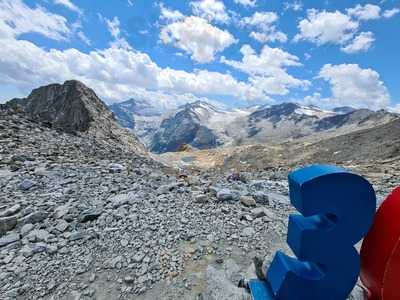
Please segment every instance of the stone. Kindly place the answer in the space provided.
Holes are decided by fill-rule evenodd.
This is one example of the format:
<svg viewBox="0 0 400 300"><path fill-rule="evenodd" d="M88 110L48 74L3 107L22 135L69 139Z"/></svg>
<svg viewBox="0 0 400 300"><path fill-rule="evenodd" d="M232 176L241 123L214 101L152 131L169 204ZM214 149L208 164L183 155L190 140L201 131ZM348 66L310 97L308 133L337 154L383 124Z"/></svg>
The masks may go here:
<svg viewBox="0 0 400 300"><path fill-rule="evenodd" d="M34 225L30 223L23 225L20 230L21 236L24 237L30 232L31 232L34 227Z"/></svg>
<svg viewBox="0 0 400 300"><path fill-rule="evenodd" d="M117 163L110 163L108 166L108 170L112 173L118 173L123 171L127 169L122 165Z"/></svg>
<svg viewBox="0 0 400 300"><path fill-rule="evenodd" d="M248 298L245 290L237 287L237 284L232 283L227 277L224 271L218 270L212 266L210 264L207 269L206 277L207 283L206 299L213 300L242 300Z"/></svg>
<svg viewBox="0 0 400 300"><path fill-rule="evenodd" d="M11 233L7 235L0 238L0 247L4 247L5 246L16 242L20 240L20 235L16 233Z"/></svg>
<svg viewBox="0 0 400 300"><path fill-rule="evenodd" d="M134 262L138 263L142 262L143 258L144 260L145 254L142 252L138 252L132 257L134 258L132 258Z"/></svg>
<svg viewBox="0 0 400 300"><path fill-rule="evenodd" d="M19 185L18 187L22 190L26 191L31 189L36 183L33 181L29 179L24 179Z"/></svg>
<svg viewBox="0 0 400 300"><path fill-rule="evenodd" d="M254 198L250 196L241 196L240 199L240 203L244 205L245 206L249 207L252 206L256 206L256 202Z"/></svg>
<svg viewBox="0 0 400 300"><path fill-rule="evenodd" d="M265 193L261 191L258 191L253 194L253 198L254 198L256 202L264 205L268 205L269 203L269 199L268 194Z"/></svg>
<svg viewBox="0 0 400 300"><path fill-rule="evenodd" d="M131 284L134 283L134 277L130 276L126 276L125 275L124 280L127 284Z"/></svg>
<svg viewBox="0 0 400 300"><path fill-rule="evenodd" d="M0 218L4 217L8 217L14 215L20 211L21 210L21 206L18 204L16 204L11 207L7 209L0 213Z"/></svg>
<svg viewBox="0 0 400 300"><path fill-rule="evenodd" d="M20 221L22 224L26 224L29 223L34 224L39 223L45 220L48 216L48 214L44 211L40 210L32 213L28 215L23 217Z"/></svg>
<svg viewBox="0 0 400 300"><path fill-rule="evenodd" d="M257 218L267 217L271 219L271 220L274 219L274 215L271 211L264 207L259 207L252 209L251 212L254 217Z"/></svg>
<svg viewBox="0 0 400 300"><path fill-rule="evenodd" d="M49 240L50 236L49 232L45 230L41 229L37 230L34 230L30 232L27 236L28 240L35 242L36 241L42 241L46 242Z"/></svg>
<svg viewBox="0 0 400 300"><path fill-rule="evenodd" d="M9 217L6 217L0 218L0 236L2 236L6 234L9 231L15 228L17 224L17 218L13 216Z"/></svg>
<svg viewBox="0 0 400 300"><path fill-rule="evenodd" d="M252 227L247 227L242 230L242 234L241 235L246 237L250 237L255 235L255 233L256 233L254 228Z"/></svg>
<svg viewBox="0 0 400 300"><path fill-rule="evenodd" d="M81 214L79 218L79 222L83 223L91 221L93 221L99 218L99 217L102 213L102 210L98 209L91 209L87 210L82 213Z"/></svg>
<svg viewBox="0 0 400 300"><path fill-rule="evenodd" d="M218 191L216 196L218 200L224 202L224 201L235 200L236 196L231 190L227 189L222 189Z"/></svg>
<svg viewBox="0 0 400 300"><path fill-rule="evenodd" d="M206 194L202 194L198 193L200 194L193 194L193 198L194 202L199 203L204 203L208 202L208 198Z"/></svg>
<svg viewBox="0 0 400 300"><path fill-rule="evenodd" d="M69 213L70 209L71 208L67 205L63 205L58 207L57 207L54 212L54 217L57 219L59 219L65 216Z"/></svg>
<svg viewBox="0 0 400 300"><path fill-rule="evenodd" d="M56 230L60 232L65 232L68 227L69 227L69 223L64 220L59 220L56 226L55 227Z"/></svg>

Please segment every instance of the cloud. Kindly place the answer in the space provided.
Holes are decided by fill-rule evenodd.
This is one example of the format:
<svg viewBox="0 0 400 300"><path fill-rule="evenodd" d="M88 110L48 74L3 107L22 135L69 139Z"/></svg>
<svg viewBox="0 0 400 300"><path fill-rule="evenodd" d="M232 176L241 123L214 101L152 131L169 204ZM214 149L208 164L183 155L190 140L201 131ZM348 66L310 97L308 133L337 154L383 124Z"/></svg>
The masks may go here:
<svg viewBox="0 0 400 300"><path fill-rule="evenodd" d="M84 32L80 31L78 31L77 34L78 38L87 45L90 46L92 45L90 44L92 44L90 39L86 36Z"/></svg>
<svg viewBox="0 0 400 300"><path fill-rule="evenodd" d="M359 4L353 8L347 9L347 11L348 15L360 20L370 20L379 19L380 17L380 13L381 9L378 5L367 4L363 6Z"/></svg>
<svg viewBox="0 0 400 300"><path fill-rule="evenodd" d="M352 40L351 43L346 46L341 48L342 51L346 53L355 53L363 51L367 51L372 45L375 40L374 35L372 32L362 32Z"/></svg>
<svg viewBox="0 0 400 300"><path fill-rule="evenodd" d="M180 11L176 10L172 10L166 7L165 7L163 3L160 3L160 19L169 21L174 22L182 20L185 17Z"/></svg>
<svg viewBox="0 0 400 300"><path fill-rule="evenodd" d="M64 17L48 12L44 7L37 7L33 9L26 5L21 0L2 0L0 3L0 38L9 37L17 37L25 33L32 32L38 33L51 39L59 41L67 40L71 32L67 23L67 21Z"/></svg>
<svg viewBox="0 0 400 300"><path fill-rule="evenodd" d="M317 44L318 45L322 45L328 43L339 44L343 44L353 38L354 34L358 29L359 23L353 20L349 16L338 11L333 12L321 11L314 9L307 10L307 18L300 21L298 27L300 31L295 37L295 41L303 40L307 40Z"/></svg>
<svg viewBox="0 0 400 300"><path fill-rule="evenodd" d="M287 36L282 32L277 30L274 23L278 20L278 15L273 12L255 12L252 16L243 18L240 20L239 25L243 27L255 28L255 31L250 32L250 37L262 43L279 41L282 42L287 42Z"/></svg>
<svg viewBox="0 0 400 300"><path fill-rule="evenodd" d="M65 7L72 11L73 11L81 15L82 14L83 14L82 10L74 4L69 0L53 0L54 3Z"/></svg>
<svg viewBox="0 0 400 300"><path fill-rule="evenodd" d="M267 45L264 46L259 55L249 45L245 45L240 49L243 56L241 61L228 60L222 56L221 62L250 75L249 80L253 86L267 94L274 95L284 95L289 92L289 88L296 87L306 88L311 84L306 80L301 80L289 75L285 67L296 66L301 66L301 64L298 57L293 55L278 48L272 48Z"/></svg>
<svg viewBox="0 0 400 300"><path fill-rule="evenodd" d="M234 3L243 5L244 6L254 7L256 4L257 0L234 0Z"/></svg>
<svg viewBox="0 0 400 300"><path fill-rule="evenodd" d="M227 14L225 6L223 2L219 0L199 0L190 2L192 9L194 15L202 17L210 22L215 21L223 23L228 23L230 19L228 14Z"/></svg>
<svg viewBox="0 0 400 300"><path fill-rule="evenodd" d="M134 3L133 0L127 0L128 6L133 7Z"/></svg>
<svg viewBox="0 0 400 300"><path fill-rule="evenodd" d="M132 48L125 38L121 37L120 23L119 18L115 16L112 20L110 20L106 18L102 18L106 25L108 30L114 39L110 44L113 47L128 49L132 49Z"/></svg>
<svg viewBox="0 0 400 300"><path fill-rule="evenodd" d="M186 17L184 20L169 24L163 27L160 34L161 41L165 44L171 44L191 55L191 58L195 61L201 63L207 63L212 61L215 59L215 55L231 45L237 42L233 36L228 31L220 29L210 24L205 19L198 17L192 16L190 17Z"/></svg>
<svg viewBox="0 0 400 300"><path fill-rule="evenodd" d="M294 1L292 2L285 2L284 5L284 9L286 10L301 11L303 8L303 3L300 1Z"/></svg>
<svg viewBox="0 0 400 300"><path fill-rule="evenodd" d="M109 20L99 16L102 21L106 23L110 32L117 42L111 43L111 47L101 50L96 49L87 53L74 49L67 49L63 50L42 48L29 41L17 39L17 35L28 32L38 32L53 38L59 38L64 31L59 30L65 25L65 33L70 26L72 32L78 31L81 26L79 22L67 25L65 19L57 15L51 14L41 8L31 8L18 1L2 1L1 6L1 29L8 34L0 34L0 58L0 84L17 88L26 93L38 86L73 79L80 80L92 88L104 99L110 101L115 101L127 99L138 91L155 91L162 94L176 95L177 99L187 99L191 93L195 97L212 97L221 96L244 100L263 99L268 99L267 95L249 81L239 81L229 74L204 70L197 70L193 72L160 67L146 54L120 43L121 35L118 17ZM194 16L207 24L205 34L214 34L218 31L203 19ZM10 26L9 17L19 16L17 26ZM33 19L32 16L41 16Z"/></svg>
<svg viewBox="0 0 400 300"><path fill-rule="evenodd" d="M94 50L88 53L84 53L76 49L59 50L53 49L47 51L28 41L12 39L1 39L0 41L4 46L0 48L0 84L8 84L18 87L26 93L31 89L41 85L72 79L80 80L92 88L104 99L111 101L116 101L129 98L134 91L139 88L179 94L190 93L199 96L228 96L243 100L264 99L268 98L263 92L249 82L239 81L229 74L199 70L192 72L160 67L146 54L131 49L113 47L102 50Z"/></svg>
<svg viewBox="0 0 400 300"><path fill-rule="evenodd" d="M375 70L369 69L362 69L358 64L344 64L336 65L326 64L321 69L318 76L328 82L329 82L332 94L330 101L334 106L343 105L341 106L366 107L373 109L379 109L387 107L390 102L390 96L388 91L384 84L380 79L379 75Z"/></svg>
<svg viewBox="0 0 400 300"><path fill-rule="evenodd" d="M386 10L384 11L383 16L386 18L390 18L396 15L400 12L400 9L398 8L392 8L394 9Z"/></svg>

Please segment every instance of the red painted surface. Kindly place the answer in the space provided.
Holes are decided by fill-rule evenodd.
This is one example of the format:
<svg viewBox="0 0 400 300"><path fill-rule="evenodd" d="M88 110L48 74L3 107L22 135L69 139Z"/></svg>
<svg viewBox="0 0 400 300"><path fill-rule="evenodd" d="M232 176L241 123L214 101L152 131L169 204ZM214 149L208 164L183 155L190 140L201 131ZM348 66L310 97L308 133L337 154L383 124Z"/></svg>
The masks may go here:
<svg viewBox="0 0 400 300"><path fill-rule="evenodd" d="M400 186L393 191L381 205L376 214L373 226L363 242L361 250L361 272L360 276L363 284L369 291L368 300L400 300Z"/></svg>

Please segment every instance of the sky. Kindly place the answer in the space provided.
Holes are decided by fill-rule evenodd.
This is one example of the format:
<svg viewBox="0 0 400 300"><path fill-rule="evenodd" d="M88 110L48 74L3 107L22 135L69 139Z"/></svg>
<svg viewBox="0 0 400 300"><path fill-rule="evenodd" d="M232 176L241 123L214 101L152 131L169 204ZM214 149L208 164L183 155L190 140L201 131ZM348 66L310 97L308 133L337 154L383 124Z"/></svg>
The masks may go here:
<svg viewBox="0 0 400 300"><path fill-rule="evenodd" d="M85 0L0 0L0 103L15 97L26 97L33 88L52 83L60 83L72 79L80 80L90 87L107 103L121 102L132 97L153 98L180 103L202 99L208 99L236 107L260 104L273 104L292 101L328 108L340 106L364 107L376 110L383 108L400 112L400 87L399 80L400 60L400 0L363 1L247 0L162 0L158 1L136 0L91 1Z"/></svg>

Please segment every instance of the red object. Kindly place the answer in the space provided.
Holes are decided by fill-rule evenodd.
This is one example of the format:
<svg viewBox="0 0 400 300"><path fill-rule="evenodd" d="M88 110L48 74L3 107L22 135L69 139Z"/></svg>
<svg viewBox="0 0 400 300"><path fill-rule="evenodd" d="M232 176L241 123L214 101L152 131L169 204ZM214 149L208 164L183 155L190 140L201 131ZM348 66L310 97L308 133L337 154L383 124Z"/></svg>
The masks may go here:
<svg viewBox="0 0 400 300"><path fill-rule="evenodd" d="M376 214L373 225L363 242L361 250L361 272L360 276L363 284L368 290L367 300L400 300L400 186L393 191L381 205Z"/></svg>

